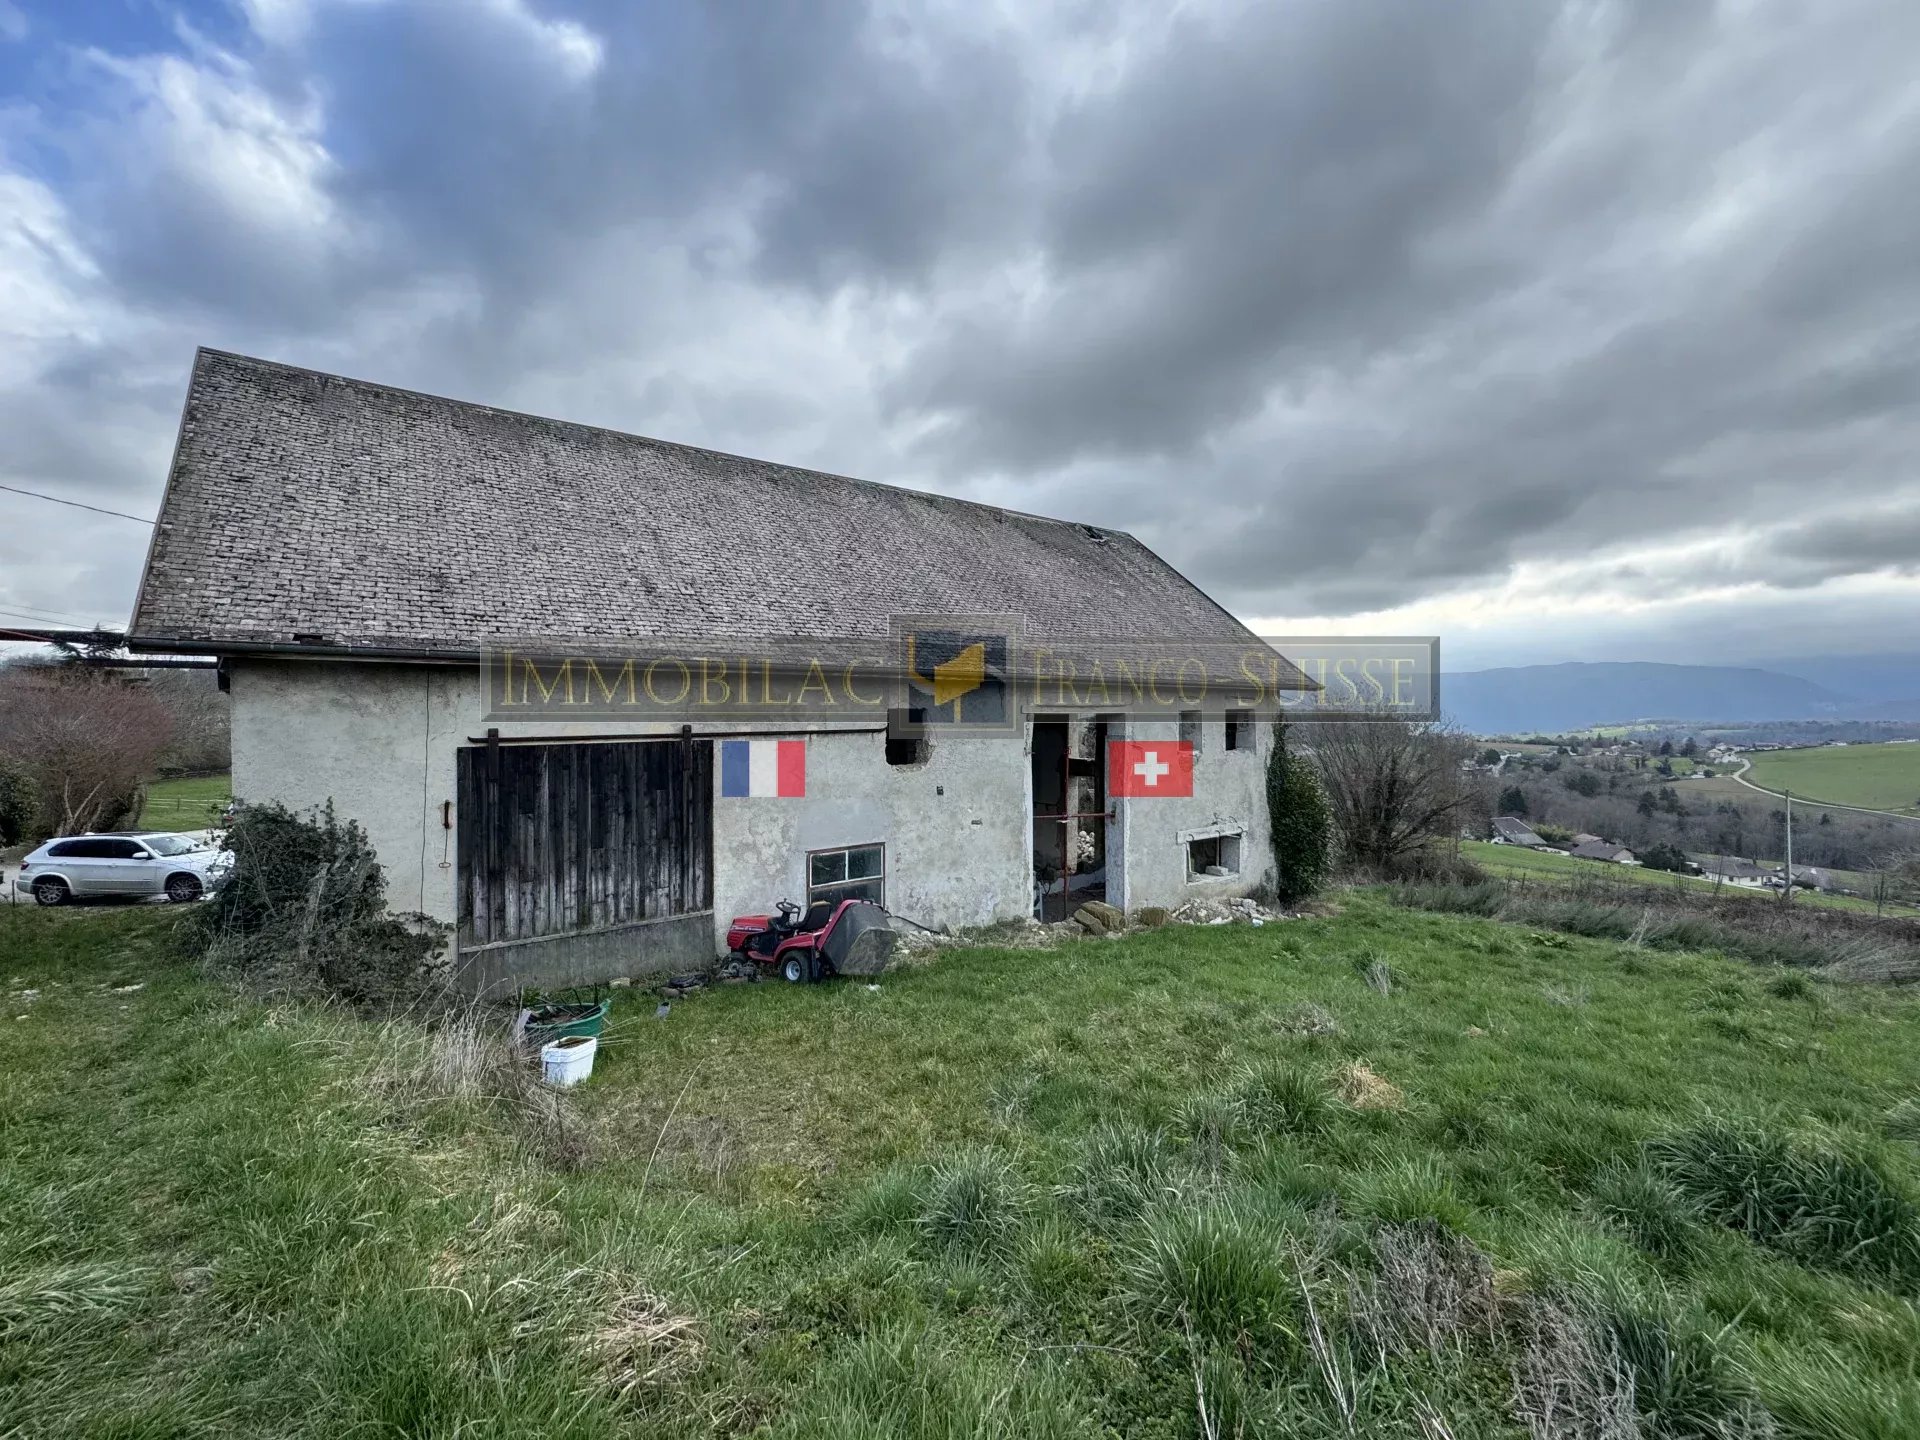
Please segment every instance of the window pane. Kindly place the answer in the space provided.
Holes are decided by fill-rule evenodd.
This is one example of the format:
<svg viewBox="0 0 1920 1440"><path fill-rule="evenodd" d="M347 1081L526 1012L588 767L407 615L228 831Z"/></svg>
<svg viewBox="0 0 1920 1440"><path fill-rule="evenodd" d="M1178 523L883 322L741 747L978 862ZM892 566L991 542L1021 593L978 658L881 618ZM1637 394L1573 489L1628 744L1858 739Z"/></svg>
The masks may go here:
<svg viewBox="0 0 1920 1440"><path fill-rule="evenodd" d="M813 886L831 884L846 879L847 854L843 850L816 854L811 857L809 883Z"/></svg>
<svg viewBox="0 0 1920 1440"><path fill-rule="evenodd" d="M878 877L816 888L809 891L809 903L825 902L835 904L847 900L866 900L876 904L884 904L884 881Z"/></svg>
<svg viewBox="0 0 1920 1440"><path fill-rule="evenodd" d="M108 858L123 859L132 859L142 854L142 848L135 842L127 840L114 840L106 843L106 853Z"/></svg>
<svg viewBox="0 0 1920 1440"><path fill-rule="evenodd" d="M84 842L69 841L51 846L48 852L48 858L75 858L81 854L81 847Z"/></svg>
<svg viewBox="0 0 1920 1440"><path fill-rule="evenodd" d="M848 877L854 879L877 877L882 874L882 846L869 846L847 851Z"/></svg>

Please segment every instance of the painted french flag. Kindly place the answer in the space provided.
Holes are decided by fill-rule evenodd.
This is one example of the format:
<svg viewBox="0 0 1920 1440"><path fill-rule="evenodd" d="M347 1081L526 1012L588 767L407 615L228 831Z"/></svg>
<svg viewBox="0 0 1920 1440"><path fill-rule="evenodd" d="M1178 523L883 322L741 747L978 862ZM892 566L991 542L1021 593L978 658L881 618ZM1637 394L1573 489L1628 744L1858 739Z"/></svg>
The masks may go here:
<svg viewBox="0 0 1920 1440"><path fill-rule="evenodd" d="M722 740L721 745L721 780L723 797L767 797L798 798L806 795L806 743L803 739L783 740Z"/></svg>

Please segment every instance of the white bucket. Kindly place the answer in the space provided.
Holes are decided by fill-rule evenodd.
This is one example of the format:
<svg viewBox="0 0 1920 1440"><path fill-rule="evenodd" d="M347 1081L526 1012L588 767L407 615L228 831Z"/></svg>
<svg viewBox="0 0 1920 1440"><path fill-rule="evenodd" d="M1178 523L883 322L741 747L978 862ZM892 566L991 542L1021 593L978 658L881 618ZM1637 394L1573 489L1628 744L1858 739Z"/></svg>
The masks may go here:
<svg viewBox="0 0 1920 1440"><path fill-rule="evenodd" d="M597 1037L565 1037L543 1047L540 1052L545 1082L558 1087L570 1087L590 1077L597 1048Z"/></svg>

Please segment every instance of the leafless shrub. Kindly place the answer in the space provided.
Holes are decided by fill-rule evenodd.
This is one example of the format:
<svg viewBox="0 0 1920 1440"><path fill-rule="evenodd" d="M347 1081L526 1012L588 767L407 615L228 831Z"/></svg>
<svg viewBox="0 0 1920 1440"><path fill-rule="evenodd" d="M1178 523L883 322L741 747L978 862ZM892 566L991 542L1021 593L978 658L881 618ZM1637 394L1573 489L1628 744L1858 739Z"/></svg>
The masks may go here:
<svg viewBox="0 0 1920 1440"><path fill-rule="evenodd" d="M1471 753L1470 742L1436 724L1382 716L1378 718L1301 725L1295 742L1301 753L1310 753L1325 789L1348 860L1358 866L1384 875L1402 866L1437 836L1455 835L1478 804L1475 786L1461 764Z"/></svg>
<svg viewBox="0 0 1920 1440"><path fill-rule="evenodd" d="M165 705L145 689L118 673L67 667L11 667L0 671L0 747L27 782L36 805L40 829L58 834L110 828L137 808L143 782L153 772L172 735L172 719Z"/></svg>
<svg viewBox="0 0 1920 1440"><path fill-rule="evenodd" d="M1577 1310L1551 1297L1532 1297L1515 1306L1520 1345L1512 1370L1514 1410L1534 1440L1638 1440L1642 1433L1636 1408L1634 1375L1610 1332Z"/></svg>
<svg viewBox="0 0 1920 1440"><path fill-rule="evenodd" d="M230 765L230 705L227 696L219 691L215 674L210 670L165 669L139 672L148 692L166 708L171 722L171 739L161 760L161 768L168 773L209 774L225 771Z"/></svg>
<svg viewBox="0 0 1920 1440"><path fill-rule="evenodd" d="M1422 1350L1436 1357L1477 1337L1491 1340L1496 1332L1499 1310L1491 1262L1469 1239L1435 1222L1384 1227L1374 1236L1372 1272L1347 1275L1350 1322L1369 1347L1388 1355L1408 1355Z"/></svg>

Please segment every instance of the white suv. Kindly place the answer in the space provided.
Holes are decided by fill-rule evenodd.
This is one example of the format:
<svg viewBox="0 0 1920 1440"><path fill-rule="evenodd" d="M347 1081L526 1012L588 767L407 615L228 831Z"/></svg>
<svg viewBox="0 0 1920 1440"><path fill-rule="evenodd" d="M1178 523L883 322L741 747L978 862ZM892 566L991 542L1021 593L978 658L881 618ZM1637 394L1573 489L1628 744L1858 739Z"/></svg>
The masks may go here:
<svg viewBox="0 0 1920 1440"><path fill-rule="evenodd" d="M219 886L231 871L233 855L192 837L168 832L129 832L56 838L35 849L22 860L15 884L17 890L31 894L40 905L58 905L77 897L118 896L142 898L163 895L175 903L196 900Z"/></svg>

